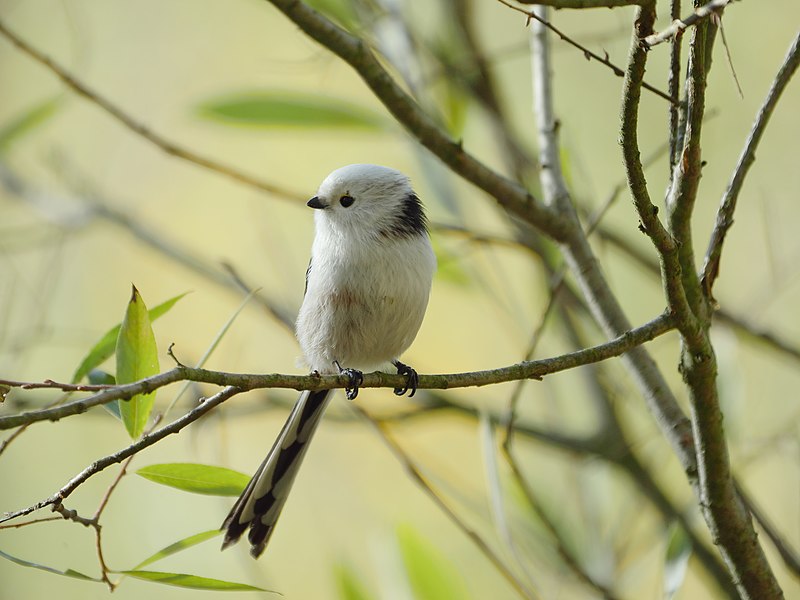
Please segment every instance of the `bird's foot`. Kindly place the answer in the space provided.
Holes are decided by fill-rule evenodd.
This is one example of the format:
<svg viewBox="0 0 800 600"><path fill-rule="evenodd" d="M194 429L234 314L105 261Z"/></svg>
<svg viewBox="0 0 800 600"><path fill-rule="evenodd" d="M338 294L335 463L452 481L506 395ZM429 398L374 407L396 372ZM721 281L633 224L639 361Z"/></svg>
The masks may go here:
<svg viewBox="0 0 800 600"><path fill-rule="evenodd" d="M399 375L406 375L406 383L405 387L394 389L394 393L400 397L410 390L409 397L413 397L416 391L419 381L419 377L417 373L413 368L397 360L393 361L393 363L396 368Z"/></svg>
<svg viewBox="0 0 800 600"><path fill-rule="evenodd" d="M359 391L359 387L363 382L363 373L359 370L348 368L344 368L335 360L334 364L338 370L339 374L348 377L348 384L345 388L346 396L348 400L354 400L357 396Z"/></svg>

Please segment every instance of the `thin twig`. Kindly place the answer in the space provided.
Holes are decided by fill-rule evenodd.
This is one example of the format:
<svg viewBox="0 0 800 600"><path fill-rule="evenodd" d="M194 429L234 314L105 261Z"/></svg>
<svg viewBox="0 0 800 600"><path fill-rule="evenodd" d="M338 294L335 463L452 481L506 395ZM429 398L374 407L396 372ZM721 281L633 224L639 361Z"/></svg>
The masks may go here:
<svg viewBox="0 0 800 600"><path fill-rule="evenodd" d="M528 483L523 474L507 443L503 443L503 450L507 462L511 468L512 474L528 504L551 537L555 544L556 550L564 563L576 576L580 581L598 593L606 600L614 600L619 597L606 586L598 581L581 565L580 560L571 549L556 525L537 497L533 489Z"/></svg>
<svg viewBox="0 0 800 600"><path fill-rule="evenodd" d="M57 223L60 227L75 226L86 227L97 217L124 229L139 241L161 253L165 257L225 289L238 291L244 286L228 262L217 266L196 255L187 249L160 235L152 225L140 220L115 206L121 204L104 197L76 172L75 166L70 164L68 177L63 167L55 173L81 198L52 196L52 202L42 207L42 191L16 173L0 159L0 183L10 192L22 200L41 211L45 218L52 218L48 213L49 206L71 205L78 201L83 205L80 219L72 219L68 225L62 220ZM262 292L258 292L255 297L258 303L280 324L289 330L293 329L294 317Z"/></svg>
<svg viewBox="0 0 800 600"><path fill-rule="evenodd" d="M18 523L12 523L8 524L0 525L0 530L5 529L10 529L19 528L40 523L54 521L62 521L64 517L58 516L54 516L50 517L47 517L35 519Z"/></svg>
<svg viewBox="0 0 800 600"><path fill-rule="evenodd" d="M279 197L296 201L305 201L302 195L244 173L198 154L167 139L133 118L121 108L82 82L50 58L24 40L9 28L0 19L0 33L4 36L20 50L53 73L73 91L104 111L135 134L150 142L168 154L195 164L205 169L219 173L233 180Z"/></svg>
<svg viewBox="0 0 800 600"><path fill-rule="evenodd" d="M658 45L682 34L688 28L699 23L703 20L714 14L719 14L734 0L712 0L704 5L695 9L694 13L683 19L675 19L671 25L660 33L655 33L648 36L643 40L643 45L648 48Z"/></svg>
<svg viewBox="0 0 800 600"><path fill-rule="evenodd" d="M0 379L0 385L4 385L13 388L17 388L25 390L36 389L56 389L68 392L100 392L115 387L114 385L106 384L98 385L78 384L59 382L50 379L46 379L41 382L25 382L12 380Z"/></svg>
<svg viewBox="0 0 800 600"><path fill-rule="evenodd" d="M782 532L773 524L764 512L749 494L745 492L742 486L736 483L737 492L746 504L761 528L772 543L776 550L783 560L786 567L792 571L796 576L800 576L800 555L789 543L785 538Z"/></svg>
<svg viewBox="0 0 800 600"><path fill-rule="evenodd" d="M609 68L617 77L624 77L624 70L611 62L607 53L603 57L573 39L553 25L550 21L541 17L534 11L530 11L514 5L504 0L497 0L502 4L509 8L526 15L528 21L533 20L540 22L558 36L563 41L581 51L587 60L594 60ZM674 105L679 105L679 101L667 93L643 81L642 87Z"/></svg>
<svg viewBox="0 0 800 600"><path fill-rule="evenodd" d="M712 293L714 283L719 274L722 247L728 231L733 224L733 215L747 174L755 159L756 150L779 99L800 64L800 32L794 39L784 60L757 115L729 183L723 196L717 213L715 227L712 233L702 269L702 280L703 288L708 298L713 298Z"/></svg>
<svg viewBox="0 0 800 600"><path fill-rule="evenodd" d="M503 561L485 540L463 520L456 513L426 479L414 462L389 432L385 425L375 419L358 404L350 405L365 418L371 424L393 454L403 466L411 477L433 501L436 505L478 548L485 555L498 571L523 598L535 599L540 596L522 582L518 577Z"/></svg>
<svg viewBox="0 0 800 600"><path fill-rule="evenodd" d="M44 507L51 506L59 507L63 501L88 479L112 465L119 463L161 440L167 436L178 432L204 415L212 409L235 395L245 391L237 387L229 386L203 401L195 408L162 428L144 436L124 449L100 459L92 463L51 496L24 509L5 514L0 520L1 523L29 514Z"/></svg>

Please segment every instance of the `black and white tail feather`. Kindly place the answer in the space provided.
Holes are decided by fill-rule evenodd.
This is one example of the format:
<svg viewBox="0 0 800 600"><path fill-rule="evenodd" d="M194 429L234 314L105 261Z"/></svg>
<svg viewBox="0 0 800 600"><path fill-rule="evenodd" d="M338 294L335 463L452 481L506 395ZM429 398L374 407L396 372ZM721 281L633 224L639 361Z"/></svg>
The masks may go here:
<svg viewBox="0 0 800 600"><path fill-rule="evenodd" d="M351 165L334 171L320 185L317 195L307 203L316 210L316 232L306 279L306 293L298 315L296 331L306 364L314 372L348 374L351 383L347 398L356 398L361 371L394 369L407 376L408 384L394 392L401 394L416 389L416 371L396 360L413 341L424 317L436 262L427 231L424 211L406 176L396 170L374 165ZM225 533L223 549L233 544L247 531L253 557L261 556L271 536L311 440L332 395L330 391L302 392L267 456L229 513L222 526Z"/></svg>
<svg viewBox="0 0 800 600"><path fill-rule="evenodd" d="M303 392L297 402L268 454L233 507L222 526L225 536L222 546L223 550L236 542L249 526L248 539L251 545L251 554L255 559L263 552L270 538L306 452L310 440L320 421L331 395L329 390L315 392Z"/></svg>

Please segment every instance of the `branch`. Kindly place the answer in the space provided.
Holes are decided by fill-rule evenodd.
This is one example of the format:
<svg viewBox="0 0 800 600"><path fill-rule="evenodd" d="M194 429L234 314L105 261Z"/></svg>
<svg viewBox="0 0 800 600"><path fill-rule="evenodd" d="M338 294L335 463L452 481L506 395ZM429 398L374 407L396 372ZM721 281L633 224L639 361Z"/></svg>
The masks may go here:
<svg viewBox="0 0 800 600"><path fill-rule="evenodd" d="M227 387L206 399L197 407L164 427L144 436L124 449L95 461L51 496L25 509L6 514L0 519L1 523L29 514L35 511L48 506L60 507L62 502L83 483L91 477L112 465L123 461L129 457L152 445L171 434L177 433L218 405L235 395L246 390L234 387Z"/></svg>
<svg viewBox="0 0 800 600"><path fill-rule="evenodd" d="M558 215L544 206L519 184L506 178L489 168L475 157L464 150L460 141L454 141L424 113L416 103L392 78L363 40L352 35L298 0L268 0L305 33L353 67L366 84L389 111L416 139L456 173L493 197L497 203L516 216L533 225L555 239L562 239L568 231L568 224Z"/></svg>
<svg viewBox="0 0 800 600"><path fill-rule="evenodd" d="M65 417L86 412L89 408L119 399L126 400L138 394L145 394L175 382L185 380L234 387L241 391L268 388L278 388L314 391L348 387L349 377L336 375L237 374L179 366L169 371L129 384L113 387L86 398L52 408L26 412L16 415L0 417L0 430L45 420L55 421ZM523 362L492 370L436 375L420 375L418 389L447 389L480 386L523 379L540 379L547 375L621 355L640 345L673 329L669 315L662 315L639 327L633 329L606 343L551 358ZM377 372L365 374L361 388L389 387L394 388L405 386L405 376ZM18 388L28 384L9 380L0 380L0 384Z"/></svg>
<svg viewBox="0 0 800 600"><path fill-rule="evenodd" d="M562 251L587 300L590 311L595 320L609 337L615 337L621 332L630 329L630 323L610 288L606 279L581 227L563 182L558 183L554 173L543 174L542 185L546 193L555 194L549 201L555 203L562 212L574 225L567 240L562 243ZM655 417L662 431L672 446L685 470L691 474L695 464L694 451L692 446L690 424L677 402L652 357L642 348L636 348L624 356L625 364L648 403L650 411ZM539 121L541 162L550 162L557 168L559 164L556 134L552 124L556 122L554 115L536 114ZM545 72L551 67L547 64L534 69L534 77L545 77ZM537 93L549 93L549 83L536 84ZM543 107L552 106L552 101L537 100L537 105ZM635 154L638 161L638 147Z"/></svg>
<svg viewBox="0 0 800 600"><path fill-rule="evenodd" d="M697 8L693 14L684 19L675 19L671 26L659 33L655 33L646 37L642 42L645 47L650 48L673 38L681 36L687 28L697 24L711 15L716 13L721 14L727 5L734 0L712 0L705 5Z"/></svg>
<svg viewBox="0 0 800 600"><path fill-rule="evenodd" d="M603 8L612 8L650 4L651 0L516 0L522 4L533 4L543 6L550 6L557 9L580 9Z"/></svg>
<svg viewBox="0 0 800 600"><path fill-rule="evenodd" d="M165 237L161 236L153 226L115 207L116 203L90 188L86 181L73 181L81 177L72 177L66 182L69 187L75 188L74 193L80 197L46 194L12 170L7 163L0 160L0 183L11 193L42 213L46 219L55 221L59 227L86 227L95 219L102 219L125 230L140 242L159 252L164 256L185 268L228 290L251 293L251 289L238 274L233 266L223 262L219 267ZM273 318L289 330L293 329L294 315L261 292L254 292L254 298ZM76 201L82 204L80 218L58 219L53 217L49 210L57 211L60 205L73 205ZM66 174L59 171L58 176L66 178Z"/></svg>
<svg viewBox="0 0 800 600"><path fill-rule="evenodd" d="M746 176L755 159L755 153L771 116L782 94L800 64L800 32L793 41L785 58L756 117L730 181L721 201L716 218L716 224L711 236L702 271L702 285L707 297L711 300L713 286L719 274L722 247L728 231L733 224L733 214Z"/></svg>
<svg viewBox="0 0 800 600"><path fill-rule="evenodd" d="M197 165L207 170L216 172L238 182L282 198L305 202L304 196L276 185L251 176L198 154L175 143L155 132L129 115L121 108L87 86L50 58L29 44L6 26L0 18L0 33L21 51L49 70L73 91L101 109L132 132L153 144L168 154Z"/></svg>
<svg viewBox="0 0 800 600"><path fill-rule="evenodd" d="M432 500L437 506L454 524L461 531L471 540L515 590L524 598L535 600L540 596L527 587L509 568L485 540L464 521L455 512L430 484L417 466L389 432L386 426L379 420L374 418L361 407L354 404L355 410L361 414L375 429L389 449L402 465L410 476Z"/></svg>
<svg viewBox="0 0 800 600"><path fill-rule="evenodd" d="M599 55L573 39L557 28L548 20L539 15L533 10L529 11L516 6L505 0L497 0L502 4L527 16L529 22L533 20L541 23L547 28L557 35L563 41L581 51L587 60L594 60L606 66L618 77L624 77L624 70L612 63L609 58L607 53L603 56ZM678 99L643 81L642 87L676 106L680 104ZM545 5L545 2L536 2L536 4Z"/></svg>

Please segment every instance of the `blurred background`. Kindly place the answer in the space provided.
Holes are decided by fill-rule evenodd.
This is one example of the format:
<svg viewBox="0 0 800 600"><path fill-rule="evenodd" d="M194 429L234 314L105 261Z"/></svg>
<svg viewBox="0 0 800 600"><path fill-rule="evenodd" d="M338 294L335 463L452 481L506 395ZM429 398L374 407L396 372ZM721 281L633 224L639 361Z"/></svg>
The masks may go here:
<svg viewBox="0 0 800 600"><path fill-rule="evenodd" d="M330 170L358 161L388 165L409 174L428 211L440 264L425 323L404 360L422 373L460 372L504 366L525 359L538 330L533 357L546 357L605 340L588 317L562 295L570 310L545 320L557 255L549 245L538 255L519 244L518 232L487 196L451 174L401 129L350 68L306 37L266 1L192 1L0 0L2 23L128 117L175 145L271 184L286 193L268 193L168 154L63 85L53 73L2 38L0 52L0 378L68 381L92 345L123 316L133 282L149 307L189 291L154 327L162 371L171 367L167 346L187 365L197 362L245 297L224 264L290 320L301 302L313 227L312 211L303 204ZM680 599L722 596L696 554L667 552L673 529L639 478L602 455L620 439L601 441L599 422L612 413L625 435L623 445L708 546L709 540L685 477L618 359L534 381L396 399L389 390L365 390L356 402L378 418L440 496L519 576L545 598L592 598L600 595L559 558L559 543L578 559L579 569L623 598L660 598L672 586ZM150 567L257 585L293 599L378 598L516 598L516 592L469 539L416 484L373 426L355 413L340 393L325 419L266 555L255 563L243 544L220 555L217 537ZM733 468L746 489L791 547L800 548L800 368L800 288L798 277L800 87L793 81L773 117L740 200L715 293L725 316L714 329ZM526 17L492 0L425 3L329 0L315 6L379 48L391 70L465 147L491 166L535 184L535 169L516 171L494 115L468 88L482 61L492 75L506 125L523 155L536 155ZM137 477L135 469L162 462L200 462L252 473L275 438L296 395L289 391L259 391L236 397L205 419L137 455L102 517L105 559L111 569L124 570L179 539L219 526L233 499L187 494ZM626 193L617 136L621 79L571 46L554 41L555 90L565 170L574 197L586 215L607 207L593 243L613 288L635 325L657 316L665 308L659 282L646 263L656 260ZM697 250L704 251L717 206L747 133L800 22L800 8L791 0L735 4L725 12L724 30L743 98L718 39L709 81L704 143L705 169L694 222ZM50 495L91 462L131 443L121 424L97 408L82 416L34 425L0 454L0 512L23 508ZM299 373L292 329L251 300L205 365L212 370ZM59 521L0 531L0 551L34 563L98 575L93 533L73 523ZM554 13L556 26L621 67L626 60L633 10ZM103 585L61 577L0 560L0 599L45 597L57 584L60 598L95 598L109 593ZM643 156L655 155L647 170L653 200L662 196L667 176L665 100L645 93L639 130ZM501 451L505 417L514 398L520 415L513 453L536 502L531 506ZM677 337L670 333L648 344L682 403ZM90 517L116 473L112 467L80 487L66 505ZM122 598L181 598L197 592L126 579L115 593ZM0 408L0 415L41 406L58 396L14 389ZM800 595L800 583L761 534L787 598ZM647 80L666 89L667 44L651 50ZM215 388L197 386L177 404L182 411ZM163 409L178 393L177 386L160 390L155 405ZM765 343L751 333L768 332L781 343ZM475 39L464 36L463 17Z"/></svg>

